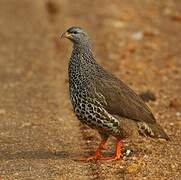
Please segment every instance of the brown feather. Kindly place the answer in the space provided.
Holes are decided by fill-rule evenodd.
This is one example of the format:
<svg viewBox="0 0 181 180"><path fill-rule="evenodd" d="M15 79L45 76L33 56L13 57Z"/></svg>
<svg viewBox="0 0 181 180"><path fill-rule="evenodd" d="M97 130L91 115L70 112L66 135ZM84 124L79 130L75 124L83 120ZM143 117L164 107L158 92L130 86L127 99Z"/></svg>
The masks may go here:
<svg viewBox="0 0 181 180"><path fill-rule="evenodd" d="M123 117L137 121L141 121L149 123L155 123L156 121L152 113L149 108L137 94L130 88L120 80L110 73L106 71L101 67L99 66L97 75L98 74L99 74L94 80L96 91L101 94L105 99L106 103L103 104L104 108L111 114L113 115L117 115ZM101 96L97 97L95 98L101 98L99 97Z"/></svg>

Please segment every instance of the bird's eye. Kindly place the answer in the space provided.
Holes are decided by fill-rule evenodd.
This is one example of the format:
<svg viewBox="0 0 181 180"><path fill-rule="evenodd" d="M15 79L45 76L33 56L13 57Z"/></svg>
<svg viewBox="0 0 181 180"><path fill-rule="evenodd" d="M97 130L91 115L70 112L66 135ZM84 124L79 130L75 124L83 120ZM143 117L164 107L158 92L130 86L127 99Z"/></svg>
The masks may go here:
<svg viewBox="0 0 181 180"><path fill-rule="evenodd" d="M73 31L72 34L77 34L78 32L77 31Z"/></svg>

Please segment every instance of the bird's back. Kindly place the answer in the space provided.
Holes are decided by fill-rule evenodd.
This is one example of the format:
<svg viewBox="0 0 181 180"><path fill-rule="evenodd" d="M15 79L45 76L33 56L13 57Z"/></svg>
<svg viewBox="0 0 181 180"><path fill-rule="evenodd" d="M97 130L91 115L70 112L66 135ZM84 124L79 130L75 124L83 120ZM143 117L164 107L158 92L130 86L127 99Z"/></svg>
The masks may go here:
<svg viewBox="0 0 181 180"><path fill-rule="evenodd" d="M146 122L153 123L156 121L152 113L149 108L137 94L123 82L110 73L100 66L97 66L97 78L95 78L95 85L97 89L97 91L103 95L106 100L106 104L107 103L104 107L110 114L115 115L119 115L119 116L128 118L133 120Z"/></svg>

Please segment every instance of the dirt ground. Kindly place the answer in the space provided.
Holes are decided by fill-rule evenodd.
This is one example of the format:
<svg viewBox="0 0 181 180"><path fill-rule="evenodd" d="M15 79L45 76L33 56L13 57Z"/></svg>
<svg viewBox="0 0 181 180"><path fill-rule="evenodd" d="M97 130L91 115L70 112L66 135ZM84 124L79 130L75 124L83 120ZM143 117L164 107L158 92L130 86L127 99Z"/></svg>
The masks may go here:
<svg viewBox="0 0 181 180"><path fill-rule="evenodd" d="M1 0L0 5L0 133L0 179L107 179L181 179L181 91L181 0L167 0L161 1L149 0L101 0L93 1L77 0L73 1L67 0L56 0L52 1L44 0L33 1ZM60 34L73 24L84 27L90 34L96 58L99 63L129 85L138 92L149 90L156 96L156 100L148 103L159 122L173 141L168 142L146 138L139 138L132 141L125 141L125 147L133 148L133 154L129 157L125 157L121 160L113 162L80 162L75 159L92 154L100 140L97 132L81 125L73 113L68 94L68 80L67 71L68 61L72 48L70 42L60 39ZM105 154L112 154L114 150L113 145L114 139L110 139L108 145L110 149L106 150Z"/></svg>

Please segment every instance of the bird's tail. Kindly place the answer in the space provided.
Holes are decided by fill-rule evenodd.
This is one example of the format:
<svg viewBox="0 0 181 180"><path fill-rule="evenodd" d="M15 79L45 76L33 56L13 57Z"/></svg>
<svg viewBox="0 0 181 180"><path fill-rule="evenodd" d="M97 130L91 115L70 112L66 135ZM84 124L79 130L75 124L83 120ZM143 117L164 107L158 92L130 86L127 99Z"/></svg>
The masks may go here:
<svg viewBox="0 0 181 180"><path fill-rule="evenodd" d="M169 137L163 129L159 124L155 123L156 124L149 124L150 127L154 133L154 137L156 138L160 138L165 139L170 141L170 138Z"/></svg>
<svg viewBox="0 0 181 180"><path fill-rule="evenodd" d="M145 123L142 122L138 123L138 125L139 133L143 135L149 136L153 138L159 138L164 139L170 141L170 138L169 137L160 125L156 123Z"/></svg>

